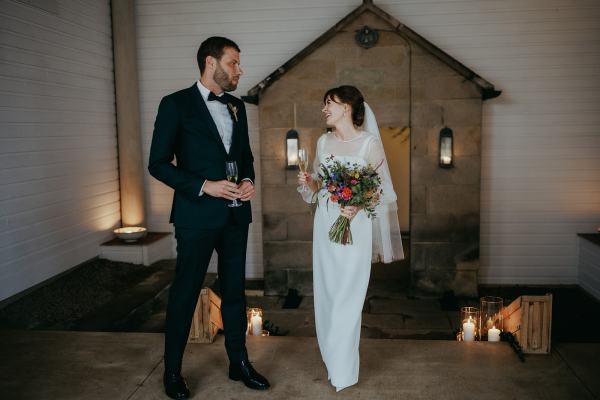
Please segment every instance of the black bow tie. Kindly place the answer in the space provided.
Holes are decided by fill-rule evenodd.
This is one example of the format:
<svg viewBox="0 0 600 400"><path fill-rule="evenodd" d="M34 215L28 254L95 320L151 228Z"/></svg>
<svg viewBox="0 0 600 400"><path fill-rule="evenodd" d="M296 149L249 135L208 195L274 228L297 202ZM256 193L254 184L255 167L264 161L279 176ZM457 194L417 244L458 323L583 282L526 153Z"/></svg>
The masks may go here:
<svg viewBox="0 0 600 400"><path fill-rule="evenodd" d="M208 101L215 101L215 100L223 104L227 104L228 102L225 95L224 94L220 96L215 95L213 92L209 92L211 93L208 96Z"/></svg>

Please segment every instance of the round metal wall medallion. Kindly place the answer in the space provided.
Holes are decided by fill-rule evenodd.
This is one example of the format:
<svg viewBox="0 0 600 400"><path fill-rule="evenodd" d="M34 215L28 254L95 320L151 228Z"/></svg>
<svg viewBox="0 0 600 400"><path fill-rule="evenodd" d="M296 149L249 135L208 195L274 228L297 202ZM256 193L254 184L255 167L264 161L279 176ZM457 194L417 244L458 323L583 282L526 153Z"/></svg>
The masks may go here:
<svg viewBox="0 0 600 400"><path fill-rule="evenodd" d="M355 39L358 45L364 48L370 48L376 45L378 41L379 35L377 31L367 26L366 25L356 33Z"/></svg>

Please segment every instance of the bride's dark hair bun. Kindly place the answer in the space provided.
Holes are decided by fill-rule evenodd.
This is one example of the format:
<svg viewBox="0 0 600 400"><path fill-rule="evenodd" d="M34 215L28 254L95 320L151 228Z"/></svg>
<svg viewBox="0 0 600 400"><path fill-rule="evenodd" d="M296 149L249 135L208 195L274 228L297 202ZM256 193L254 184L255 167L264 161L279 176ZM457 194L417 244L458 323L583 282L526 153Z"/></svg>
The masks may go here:
<svg viewBox="0 0 600 400"><path fill-rule="evenodd" d="M354 125L359 126L363 125L365 112L364 101L363 95L356 87L349 85L343 85L328 90L325 94L323 100L324 104L329 98L333 101L348 104L352 110L352 118Z"/></svg>

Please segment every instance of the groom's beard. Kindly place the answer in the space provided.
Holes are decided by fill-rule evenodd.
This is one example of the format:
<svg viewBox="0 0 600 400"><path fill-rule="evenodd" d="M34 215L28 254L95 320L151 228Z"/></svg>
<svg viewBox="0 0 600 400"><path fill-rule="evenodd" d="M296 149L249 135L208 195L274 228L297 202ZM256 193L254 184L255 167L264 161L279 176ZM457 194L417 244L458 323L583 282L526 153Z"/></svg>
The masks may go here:
<svg viewBox="0 0 600 400"><path fill-rule="evenodd" d="M232 79L228 75L221 67L217 62L217 66L213 77L215 81L223 90L228 92L233 91L237 88L237 83L234 83Z"/></svg>

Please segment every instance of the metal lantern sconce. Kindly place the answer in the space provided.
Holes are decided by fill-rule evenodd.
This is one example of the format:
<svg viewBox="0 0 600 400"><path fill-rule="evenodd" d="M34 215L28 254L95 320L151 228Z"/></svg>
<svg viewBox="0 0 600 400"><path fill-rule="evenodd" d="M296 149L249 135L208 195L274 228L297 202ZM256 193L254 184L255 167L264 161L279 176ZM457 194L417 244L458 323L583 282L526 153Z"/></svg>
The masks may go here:
<svg viewBox="0 0 600 400"><path fill-rule="evenodd" d="M445 127L440 131L439 142L439 166L443 168L453 168L453 131L449 128Z"/></svg>
<svg viewBox="0 0 600 400"><path fill-rule="evenodd" d="M299 142L299 136L297 131L292 129L286 133L286 169L294 169L298 168L298 164L299 160L298 158Z"/></svg>

